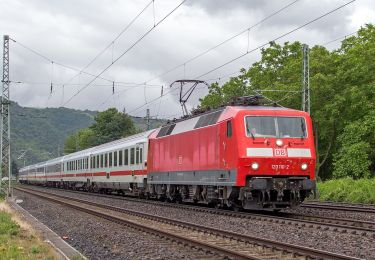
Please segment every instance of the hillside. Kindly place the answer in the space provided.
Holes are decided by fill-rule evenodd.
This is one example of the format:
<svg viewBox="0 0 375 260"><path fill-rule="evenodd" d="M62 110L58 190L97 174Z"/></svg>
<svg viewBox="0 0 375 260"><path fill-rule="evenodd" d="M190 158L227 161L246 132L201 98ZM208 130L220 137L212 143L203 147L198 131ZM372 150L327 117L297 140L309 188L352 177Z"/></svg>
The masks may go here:
<svg viewBox="0 0 375 260"><path fill-rule="evenodd" d="M86 110L84 111L66 108L32 108L19 106L17 103L12 102L11 107L11 144L12 156L16 161L17 165L21 167L25 164L27 165L62 155L65 139L71 134L82 128L90 126L94 121L94 117L97 112ZM144 130L146 126L143 118L132 118L137 128ZM163 124L163 120L153 120L151 122L151 127L157 127ZM27 151L23 157L17 160L26 149Z"/></svg>

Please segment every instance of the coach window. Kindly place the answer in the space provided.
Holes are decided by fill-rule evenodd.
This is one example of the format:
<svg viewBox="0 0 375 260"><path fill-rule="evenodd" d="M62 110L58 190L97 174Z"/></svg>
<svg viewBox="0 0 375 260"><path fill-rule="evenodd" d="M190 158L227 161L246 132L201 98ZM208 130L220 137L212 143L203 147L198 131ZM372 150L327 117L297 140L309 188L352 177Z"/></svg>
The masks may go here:
<svg viewBox="0 0 375 260"><path fill-rule="evenodd" d="M100 163L98 162L100 162L99 155L97 155L96 158L96 168L99 168L100 167Z"/></svg>
<svg viewBox="0 0 375 260"><path fill-rule="evenodd" d="M119 153L119 158L118 156L119 162L119 166L122 166L123 162L123 151L121 150L117 153Z"/></svg>
<svg viewBox="0 0 375 260"><path fill-rule="evenodd" d="M109 167L112 167L112 157L113 155L111 151L109 154Z"/></svg>
<svg viewBox="0 0 375 260"><path fill-rule="evenodd" d="M143 159L143 148L140 148L140 162L142 165Z"/></svg>
<svg viewBox="0 0 375 260"><path fill-rule="evenodd" d="M125 153L124 165L128 165L129 163L129 151L130 150L126 149L124 155Z"/></svg>
<svg viewBox="0 0 375 260"><path fill-rule="evenodd" d="M227 137L230 137L228 138L232 137L232 121L227 121Z"/></svg>
<svg viewBox="0 0 375 260"><path fill-rule="evenodd" d="M105 154L104 155L104 167L108 167L108 153L107 153Z"/></svg>
<svg viewBox="0 0 375 260"><path fill-rule="evenodd" d="M114 155L113 160L113 166L116 167L117 165L117 151L115 151L113 157Z"/></svg>
<svg viewBox="0 0 375 260"><path fill-rule="evenodd" d="M135 159L135 148L131 148L130 151L130 164L133 165L134 165Z"/></svg>
<svg viewBox="0 0 375 260"><path fill-rule="evenodd" d="M139 147L137 147L136 150L136 164L139 164Z"/></svg>

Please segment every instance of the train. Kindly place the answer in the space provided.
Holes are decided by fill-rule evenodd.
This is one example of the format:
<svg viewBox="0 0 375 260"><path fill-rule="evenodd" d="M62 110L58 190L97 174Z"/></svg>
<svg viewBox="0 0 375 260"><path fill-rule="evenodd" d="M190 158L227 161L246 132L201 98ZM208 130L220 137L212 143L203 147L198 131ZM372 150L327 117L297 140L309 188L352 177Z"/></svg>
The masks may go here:
<svg viewBox="0 0 375 260"><path fill-rule="evenodd" d="M246 97L235 103L179 120L174 120L161 127L50 160L21 168L19 172L19 182L27 184L34 184L93 192L113 193L178 202L202 203L218 207L229 207L235 209L278 210L297 207L311 194L316 191L315 168L316 159L312 121L308 113L302 111L271 105L264 105L255 97Z"/></svg>

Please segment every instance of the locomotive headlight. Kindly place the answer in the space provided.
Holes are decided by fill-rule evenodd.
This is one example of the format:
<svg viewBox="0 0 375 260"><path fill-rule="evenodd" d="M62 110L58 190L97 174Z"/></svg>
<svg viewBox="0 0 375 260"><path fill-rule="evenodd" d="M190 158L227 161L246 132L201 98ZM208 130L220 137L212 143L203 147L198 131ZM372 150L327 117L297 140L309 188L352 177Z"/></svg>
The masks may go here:
<svg viewBox="0 0 375 260"><path fill-rule="evenodd" d="M252 163L251 167L253 170L257 170L259 168L259 164L255 162L253 163Z"/></svg>
<svg viewBox="0 0 375 260"><path fill-rule="evenodd" d="M307 170L308 166L306 163L302 163L304 164L301 164L301 169L303 170Z"/></svg>
<svg viewBox="0 0 375 260"><path fill-rule="evenodd" d="M276 141L276 145L280 147L283 145L283 141L281 139L277 139Z"/></svg>

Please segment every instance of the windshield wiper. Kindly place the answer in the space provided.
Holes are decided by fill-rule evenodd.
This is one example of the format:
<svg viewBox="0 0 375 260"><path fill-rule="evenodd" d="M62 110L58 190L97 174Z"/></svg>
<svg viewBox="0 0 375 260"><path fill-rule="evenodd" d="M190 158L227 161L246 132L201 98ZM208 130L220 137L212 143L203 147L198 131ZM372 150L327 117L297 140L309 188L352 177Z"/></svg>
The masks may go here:
<svg viewBox="0 0 375 260"><path fill-rule="evenodd" d="M304 139L306 135L306 131L303 118L301 118L301 128L303 135L302 133L301 139Z"/></svg>
<svg viewBox="0 0 375 260"><path fill-rule="evenodd" d="M255 138L254 134L250 131L250 133L252 137L253 140L255 140Z"/></svg>

